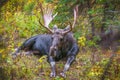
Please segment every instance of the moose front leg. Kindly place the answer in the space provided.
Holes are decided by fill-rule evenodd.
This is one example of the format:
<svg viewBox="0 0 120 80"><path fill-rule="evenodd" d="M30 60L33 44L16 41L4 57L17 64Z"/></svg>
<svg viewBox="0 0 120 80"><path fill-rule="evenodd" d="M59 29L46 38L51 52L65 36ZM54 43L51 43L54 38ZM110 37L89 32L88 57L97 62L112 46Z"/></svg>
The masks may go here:
<svg viewBox="0 0 120 80"><path fill-rule="evenodd" d="M55 63L54 59L50 56L49 58L49 62L51 66L51 70L52 70L50 74L50 77L55 77L56 76L55 67Z"/></svg>
<svg viewBox="0 0 120 80"><path fill-rule="evenodd" d="M66 74L65 73L69 68L71 64L75 59L75 56L69 56L65 65L64 68L63 72L62 72L59 74L63 77L66 77Z"/></svg>

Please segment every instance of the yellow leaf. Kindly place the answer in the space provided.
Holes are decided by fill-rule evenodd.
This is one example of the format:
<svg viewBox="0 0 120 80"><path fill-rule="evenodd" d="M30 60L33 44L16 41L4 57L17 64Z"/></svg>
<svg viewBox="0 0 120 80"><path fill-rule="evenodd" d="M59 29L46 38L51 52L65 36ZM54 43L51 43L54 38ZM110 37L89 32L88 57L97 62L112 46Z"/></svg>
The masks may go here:
<svg viewBox="0 0 120 80"><path fill-rule="evenodd" d="M3 60L5 57L4 53L2 56Z"/></svg>

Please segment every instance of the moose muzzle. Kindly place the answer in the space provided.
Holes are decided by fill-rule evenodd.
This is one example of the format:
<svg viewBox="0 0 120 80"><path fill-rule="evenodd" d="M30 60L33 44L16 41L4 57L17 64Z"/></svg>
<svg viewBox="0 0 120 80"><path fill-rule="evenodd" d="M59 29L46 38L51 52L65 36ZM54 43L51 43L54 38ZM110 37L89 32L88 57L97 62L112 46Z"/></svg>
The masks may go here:
<svg viewBox="0 0 120 80"><path fill-rule="evenodd" d="M57 53L57 47L56 46L52 46L50 47L49 56L56 57Z"/></svg>

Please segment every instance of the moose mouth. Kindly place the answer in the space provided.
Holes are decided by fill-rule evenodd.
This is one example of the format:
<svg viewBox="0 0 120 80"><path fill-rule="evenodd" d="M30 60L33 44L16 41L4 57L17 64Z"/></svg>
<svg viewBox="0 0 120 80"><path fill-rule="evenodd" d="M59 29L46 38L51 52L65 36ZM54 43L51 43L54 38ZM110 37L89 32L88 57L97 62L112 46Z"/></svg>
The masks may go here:
<svg viewBox="0 0 120 80"><path fill-rule="evenodd" d="M49 55L53 57L56 57L57 51L55 51L53 50Z"/></svg>
<svg viewBox="0 0 120 80"><path fill-rule="evenodd" d="M49 56L56 57L57 51L57 50L58 49L51 47L49 52Z"/></svg>

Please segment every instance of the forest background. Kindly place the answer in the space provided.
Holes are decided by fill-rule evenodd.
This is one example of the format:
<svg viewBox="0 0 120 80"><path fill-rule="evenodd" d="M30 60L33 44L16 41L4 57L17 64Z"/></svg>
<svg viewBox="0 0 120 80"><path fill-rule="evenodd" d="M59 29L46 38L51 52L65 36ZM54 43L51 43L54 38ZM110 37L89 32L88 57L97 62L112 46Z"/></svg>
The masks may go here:
<svg viewBox="0 0 120 80"><path fill-rule="evenodd" d="M25 40L32 36L39 34L43 34L47 33L46 29L45 29L40 25L38 20L40 19L42 22L42 17L40 9L40 3L42 3L43 7L49 6L49 8L54 9L54 13L58 12L58 14L55 18L50 25L52 26L55 24L57 24L59 28L65 28L68 24L69 22L73 23L73 8L77 5L79 5L79 11L77 19L77 22L74 29L73 30L74 36L78 42L79 48L80 46L80 51L73 65L77 65L76 66L72 66L69 71L68 71L66 80L105 80L119 80L120 78L120 24L120 0L0 0L0 80L49 80L50 67L46 60L45 56L39 59L34 56L28 57L25 56L19 57L15 60L11 59L11 54L15 51L15 47L16 48L22 44ZM64 61L60 61L57 65L58 69L58 72L62 70L65 62ZM63 80L65 79L59 76L58 76L53 80Z"/></svg>

